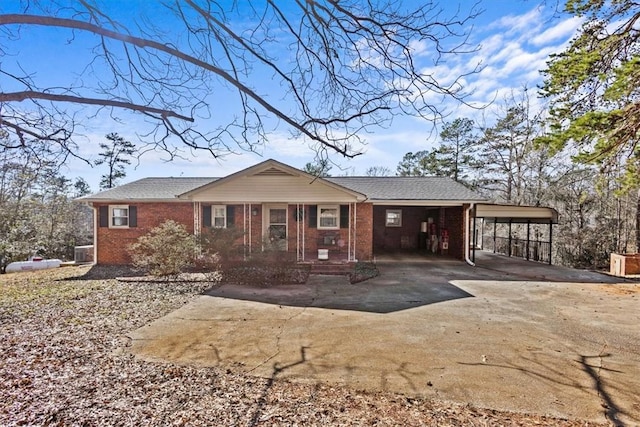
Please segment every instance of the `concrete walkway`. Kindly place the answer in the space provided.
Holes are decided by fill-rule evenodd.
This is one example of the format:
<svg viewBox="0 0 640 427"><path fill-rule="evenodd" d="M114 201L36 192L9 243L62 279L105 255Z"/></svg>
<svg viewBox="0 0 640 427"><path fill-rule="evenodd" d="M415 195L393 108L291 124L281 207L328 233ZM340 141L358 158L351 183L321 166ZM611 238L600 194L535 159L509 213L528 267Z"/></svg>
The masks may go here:
<svg viewBox="0 0 640 427"><path fill-rule="evenodd" d="M391 259L378 259L381 276L353 286L340 276L312 276L307 284L265 289L224 285L132 334L134 354L144 359L214 366L229 366L258 376L281 378L304 382L327 382L361 389L382 390L463 402L486 407L600 421L608 419L619 425L640 425L640 285L597 274L558 268L487 254L477 258L479 268L455 260L406 258L400 263Z"/></svg>

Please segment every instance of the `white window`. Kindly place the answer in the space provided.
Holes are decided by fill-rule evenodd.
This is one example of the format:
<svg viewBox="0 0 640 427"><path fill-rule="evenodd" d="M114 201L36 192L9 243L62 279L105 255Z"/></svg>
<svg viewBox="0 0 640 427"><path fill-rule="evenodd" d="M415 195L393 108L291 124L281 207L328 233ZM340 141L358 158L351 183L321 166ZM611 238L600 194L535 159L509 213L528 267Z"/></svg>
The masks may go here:
<svg viewBox="0 0 640 427"><path fill-rule="evenodd" d="M402 210L398 209L387 209L386 212L386 219L385 223L387 227L401 227L402 225Z"/></svg>
<svg viewBox="0 0 640 427"><path fill-rule="evenodd" d="M129 206L123 205L113 205L109 206L110 212L110 218L109 227L114 228L129 228Z"/></svg>
<svg viewBox="0 0 640 427"><path fill-rule="evenodd" d="M226 211L226 205L213 205L212 208L212 227L217 228L226 228L227 224Z"/></svg>
<svg viewBox="0 0 640 427"><path fill-rule="evenodd" d="M335 229L339 228L339 206L335 205L328 206L318 206L318 229Z"/></svg>

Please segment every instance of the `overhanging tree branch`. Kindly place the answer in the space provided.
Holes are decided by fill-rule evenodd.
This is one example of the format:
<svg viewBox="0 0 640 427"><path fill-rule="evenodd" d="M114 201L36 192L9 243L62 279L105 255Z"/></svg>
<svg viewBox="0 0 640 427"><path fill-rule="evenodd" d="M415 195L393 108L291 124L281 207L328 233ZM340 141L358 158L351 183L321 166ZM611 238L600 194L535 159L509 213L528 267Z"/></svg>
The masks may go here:
<svg viewBox="0 0 640 427"><path fill-rule="evenodd" d="M134 111L158 114L163 117L171 117L190 122L194 122L193 118L179 114L173 111L160 109L152 107L134 104L129 102L106 99L100 99L83 97L64 94L57 94L34 91L20 91L22 92L0 93L0 102L18 102L28 100L38 99L59 102L66 102L91 105L113 107L131 110Z"/></svg>
<svg viewBox="0 0 640 427"><path fill-rule="evenodd" d="M24 88L2 94L0 100L5 106L26 100L32 100L41 115L51 108L61 117L67 110L55 109L55 104L67 102L111 108L111 114L118 110L137 112L155 120L156 130L143 132L153 138L158 147L165 149L171 137L176 137L190 148L204 149L218 155L232 150L230 142L250 151L268 137L263 120L271 116L320 146L349 157L361 154L354 144L362 130L383 126L396 114L412 114L432 121L438 119L442 106L426 94L435 94L464 103L459 78L444 86L416 65L412 43L429 43L437 63L442 56L473 52L474 48L464 50L468 34L462 26L477 13L472 10L468 17L439 20L439 8L429 0L411 10L400 1L387 3L348 1L298 1L287 9L280 9L274 2L222 4L213 0L172 1L161 6L175 15L172 28L160 28L152 21L135 36L132 28L119 22L88 1L80 1L76 8L48 8L45 1L18 13L0 14L0 25L7 33L14 26L62 28L74 31L74 38L96 37L94 56L79 73L79 86L57 85L56 90L36 82L37 73L27 74L28 78L18 78L2 64L0 70ZM234 107L222 106L209 97L230 86L235 92ZM213 129L197 131L193 125L204 116L215 124ZM27 122L30 114L21 103L22 110L12 109ZM12 120L0 105L4 122ZM447 43L448 37L461 38L461 42ZM38 100L50 102L54 107L38 104ZM228 19L235 14L242 20ZM218 116L228 124L219 123Z"/></svg>

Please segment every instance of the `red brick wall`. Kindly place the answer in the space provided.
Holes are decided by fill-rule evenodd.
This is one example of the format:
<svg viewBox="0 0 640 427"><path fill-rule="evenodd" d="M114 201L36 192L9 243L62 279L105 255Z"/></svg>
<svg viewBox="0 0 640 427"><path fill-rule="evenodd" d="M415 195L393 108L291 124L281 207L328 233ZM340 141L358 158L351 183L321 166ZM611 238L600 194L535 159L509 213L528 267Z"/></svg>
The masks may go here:
<svg viewBox="0 0 640 427"><path fill-rule="evenodd" d="M373 228L374 224L373 205L369 203L358 203L356 209L356 259L360 261L368 261L373 259Z"/></svg>
<svg viewBox="0 0 640 427"><path fill-rule="evenodd" d="M145 234L165 221L171 219L185 225L188 232L193 233L193 206L191 202L177 203L112 203L112 205L135 205L137 209L137 227L120 229L116 228L98 227L96 231L97 235L97 256L96 263L101 264L128 264L132 262L128 253L127 249L130 244L135 242L138 237ZM99 216L99 207L107 204L95 204ZM98 226L101 221L98 217Z"/></svg>
<svg viewBox="0 0 640 427"><path fill-rule="evenodd" d="M262 206L259 204L252 204L249 213L251 215L251 219L247 221L247 232L248 234L250 229L250 235L247 235L247 242L251 241L251 251L253 252L262 250L263 237L262 230L262 221L263 215ZM253 211L255 211L257 215L253 216ZM249 209L249 205L247 205L247 209ZM242 226L240 222L239 226ZM249 222L251 223L249 227Z"/></svg>
<svg viewBox="0 0 640 427"><path fill-rule="evenodd" d="M100 227L96 230L97 236L97 255L96 262L100 264L128 264L132 262L126 248L139 237L168 219L172 219L185 225L189 233L193 233L193 206L192 202L162 203L123 203L112 203L112 205L135 205L137 209L137 227L121 229L104 227ZM356 259L361 260L371 260L373 256L373 205L366 203L357 204L356 232ZM308 227L308 205L305 205L305 251L316 251L318 247L318 239L324 236L336 236L336 244L332 249L346 254L348 250L348 228L336 230L320 230ZM260 251L262 247L262 205L253 203L250 210L247 203L246 226L249 228L249 215L251 219L251 235L252 251ZM294 218L296 205L290 205L288 209L289 221L288 220L289 252L295 252L297 243L297 224ZM245 213L243 205L235 205L234 224L237 229L243 230L245 226ZM99 213L99 207L107 204L95 204L96 209ZM247 231L247 243L249 240L249 229ZM341 239L344 245L338 244ZM256 215L252 214L255 209Z"/></svg>
<svg viewBox="0 0 640 427"><path fill-rule="evenodd" d="M406 249L419 249L420 226L422 222L427 220L427 210L423 207L399 206L375 206L373 211L374 231L374 238L373 242L375 251ZM397 209L402 211L402 227L386 227L386 209Z"/></svg>
<svg viewBox="0 0 640 427"><path fill-rule="evenodd" d="M464 257L464 211L463 207L451 207L445 209L445 226L449 233L449 246L448 255L456 258L463 259Z"/></svg>

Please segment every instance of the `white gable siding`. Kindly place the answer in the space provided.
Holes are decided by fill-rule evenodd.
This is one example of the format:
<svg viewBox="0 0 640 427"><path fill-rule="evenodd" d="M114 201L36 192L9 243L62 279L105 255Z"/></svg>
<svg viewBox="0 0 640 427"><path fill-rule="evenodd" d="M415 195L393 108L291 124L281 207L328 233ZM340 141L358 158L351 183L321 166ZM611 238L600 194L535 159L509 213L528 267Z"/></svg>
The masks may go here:
<svg viewBox="0 0 640 427"><path fill-rule="evenodd" d="M357 201L356 196L326 184L319 180L311 181L308 177L292 176L282 176L255 175L234 178L226 182L217 184L191 195L190 199L197 202L217 201L225 203L240 202L277 202L284 203L288 202L299 203L347 203Z"/></svg>

